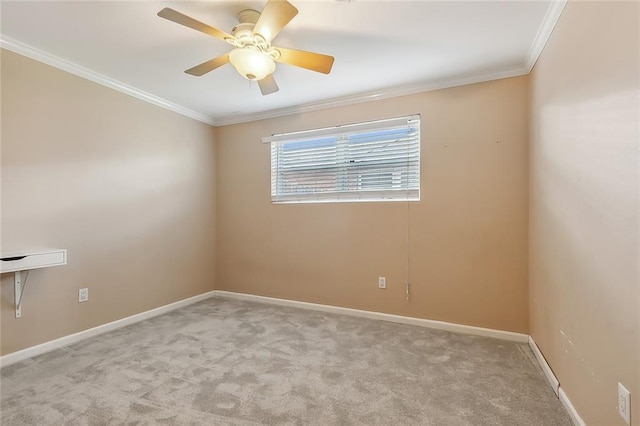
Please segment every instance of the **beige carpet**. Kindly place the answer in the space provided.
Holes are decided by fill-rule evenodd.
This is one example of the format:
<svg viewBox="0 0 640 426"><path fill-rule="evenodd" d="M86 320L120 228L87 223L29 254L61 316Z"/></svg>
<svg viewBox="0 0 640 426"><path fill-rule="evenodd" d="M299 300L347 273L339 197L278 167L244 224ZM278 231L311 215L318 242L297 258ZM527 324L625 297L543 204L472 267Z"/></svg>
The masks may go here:
<svg viewBox="0 0 640 426"><path fill-rule="evenodd" d="M212 299L4 368L1 372L1 425L118 425L122 424L223 425L511 425L571 425L570 421L539 369L527 345L365 319L246 302Z"/></svg>

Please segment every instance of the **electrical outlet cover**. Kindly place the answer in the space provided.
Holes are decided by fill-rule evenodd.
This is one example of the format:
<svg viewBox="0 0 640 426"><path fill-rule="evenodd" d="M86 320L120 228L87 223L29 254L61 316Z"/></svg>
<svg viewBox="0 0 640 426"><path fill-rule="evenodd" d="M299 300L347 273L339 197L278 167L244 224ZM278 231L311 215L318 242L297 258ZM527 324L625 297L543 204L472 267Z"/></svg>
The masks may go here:
<svg viewBox="0 0 640 426"><path fill-rule="evenodd" d="M621 417L625 420L627 424L630 424L630 409L631 411L630 402L630 392L620 383L618 383L618 410Z"/></svg>

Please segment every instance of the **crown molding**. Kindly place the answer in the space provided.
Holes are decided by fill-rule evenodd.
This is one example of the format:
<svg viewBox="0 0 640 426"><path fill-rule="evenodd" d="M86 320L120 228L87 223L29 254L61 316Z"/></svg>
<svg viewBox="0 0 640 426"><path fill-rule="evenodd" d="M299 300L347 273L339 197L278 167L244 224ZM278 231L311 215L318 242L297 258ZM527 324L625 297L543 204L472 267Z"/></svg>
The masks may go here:
<svg viewBox="0 0 640 426"><path fill-rule="evenodd" d="M568 0L552 0L526 56L523 64L505 69L493 71L487 73L449 79L445 79L413 85L397 87L337 98L267 111L218 118L215 120L216 126L222 126L273 118L331 108L420 93L470 84L529 74L541 54L557 23Z"/></svg>
<svg viewBox="0 0 640 426"><path fill-rule="evenodd" d="M223 126L273 118L368 102L471 84L524 75L530 73L542 52L568 0L552 0L526 56L523 64L491 71L483 73L390 88L287 107L266 111L214 118L171 102L86 68L8 37L0 35L0 47L22 55L142 100L177 113L213 126Z"/></svg>
<svg viewBox="0 0 640 426"><path fill-rule="evenodd" d="M531 72L541 54L555 27L562 13L567 2L567 0L552 0L535 37L531 45L528 53L526 57L525 66L527 70L527 73Z"/></svg>
<svg viewBox="0 0 640 426"><path fill-rule="evenodd" d="M189 109L111 78L69 61L3 35L0 35L0 48L8 50L67 72L134 97L144 101L177 113L204 123L214 126L215 122L211 117Z"/></svg>
<svg viewBox="0 0 640 426"><path fill-rule="evenodd" d="M519 65L514 67L469 76L437 80L430 82L390 88L326 100L266 111L219 118L215 120L216 126L223 126L279 117L344 106L415 94L448 88L518 76L525 75L529 72L524 66Z"/></svg>

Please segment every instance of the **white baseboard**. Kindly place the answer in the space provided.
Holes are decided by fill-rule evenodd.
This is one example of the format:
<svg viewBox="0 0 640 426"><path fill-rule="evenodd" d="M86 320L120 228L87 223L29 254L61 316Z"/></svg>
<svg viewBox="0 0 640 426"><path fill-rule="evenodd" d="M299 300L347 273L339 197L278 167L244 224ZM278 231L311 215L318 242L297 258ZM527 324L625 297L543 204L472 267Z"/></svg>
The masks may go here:
<svg viewBox="0 0 640 426"><path fill-rule="evenodd" d="M562 388L561 386L559 389L559 398L562 404L568 413L575 426L586 426L586 424L579 415L577 411Z"/></svg>
<svg viewBox="0 0 640 426"><path fill-rule="evenodd" d="M556 396L559 396L559 382L549 365L531 336L529 336L528 341L529 345L535 356L543 372L550 384Z"/></svg>
<svg viewBox="0 0 640 426"><path fill-rule="evenodd" d="M586 426L562 388L535 342L531 337L525 334L425 319L326 305L226 291L215 290L176 302L118 320L5 355L0 357L0 368L11 365L26 359L70 345L77 342L163 314L213 297L249 301L318 311L411 325L460 333L481 336L522 343L528 343L550 384L576 426Z"/></svg>
<svg viewBox="0 0 640 426"><path fill-rule="evenodd" d="M248 301L299 308L371 319L418 326L460 333L482 336L523 343L528 343L550 384L576 426L586 426L564 391L559 385L558 380L531 336L525 334L458 324L425 319L401 316L376 312L291 300L234 292L214 290L214 297Z"/></svg>
<svg viewBox="0 0 640 426"><path fill-rule="evenodd" d="M213 291L202 294L185 299L147 311L124 318L50 341L15 352L0 357L0 368L11 365L26 359L48 352L64 347L88 338L92 337L120 328L184 307L215 296Z"/></svg>
<svg viewBox="0 0 640 426"><path fill-rule="evenodd" d="M577 411L560 385L558 380L547 362L539 348L531 336L530 335L528 341L530 347L534 354L539 364L551 386L554 392L559 399L565 409L568 413L575 426L586 426L585 422L582 420Z"/></svg>
<svg viewBox="0 0 640 426"><path fill-rule="evenodd" d="M425 319L355 309L283 299L234 292L215 290L213 297L250 301L319 311L385 321L461 333L489 337L522 343L527 343L529 336L525 334L465 325Z"/></svg>

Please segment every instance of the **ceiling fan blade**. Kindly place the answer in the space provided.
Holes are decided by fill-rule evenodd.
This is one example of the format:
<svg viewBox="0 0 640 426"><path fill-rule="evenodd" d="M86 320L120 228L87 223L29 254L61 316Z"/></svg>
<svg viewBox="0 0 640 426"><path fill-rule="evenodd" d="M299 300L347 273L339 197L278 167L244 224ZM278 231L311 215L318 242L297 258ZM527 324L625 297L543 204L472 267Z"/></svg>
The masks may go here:
<svg viewBox="0 0 640 426"><path fill-rule="evenodd" d="M272 74L271 74L266 77L258 81L258 84L260 88L262 95L267 95L278 91L279 88Z"/></svg>
<svg viewBox="0 0 640 426"><path fill-rule="evenodd" d="M326 55L305 51L276 47L276 49L281 53L280 57L276 61L281 63L285 63L325 74L329 74L332 68L334 57Z"/></svg>
<svg viewBox="0 0 640 426"><path fill-rule="evenodd" d="M188 27L225 41L228 39L233 39L233 36L223 31L219 30L201 22L170 8L165 8L158 12L158 16L163 18Z"/></svg>
<svg viewBox="0 0 640 426"><path fill-rule="evenodd" d="M227 53L200 64L185 71L185 73L196 76L201 76L216 69L217 68L228 63L229 61L229 54Z"/></svg>
<svg viewBox="0 0 640 426"><path fill-rule="evenodd" d="M297 15L298 11L293 5L285 0L269 0L260 15L254 27L253 32L261 35L269 43L295 15Z"/></svg>

